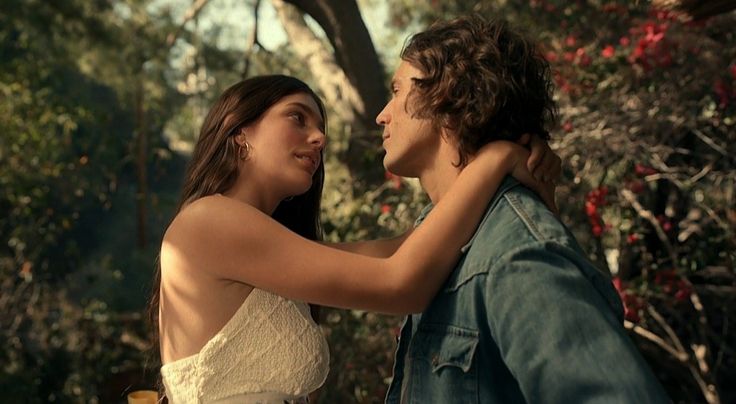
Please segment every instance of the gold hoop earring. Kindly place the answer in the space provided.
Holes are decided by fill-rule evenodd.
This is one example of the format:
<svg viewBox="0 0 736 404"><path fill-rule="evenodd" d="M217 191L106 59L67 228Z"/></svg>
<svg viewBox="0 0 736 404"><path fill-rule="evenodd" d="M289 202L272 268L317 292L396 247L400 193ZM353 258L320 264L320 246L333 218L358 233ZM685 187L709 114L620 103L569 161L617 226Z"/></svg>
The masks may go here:
<svg viewBox="0 0 736 404"><path fill-rule="evenodd" d="M250 144L246 141L242 143L244 144L238 144L239 148L238 153L240 159L245 161L249 158L251 150Z"/></svg>

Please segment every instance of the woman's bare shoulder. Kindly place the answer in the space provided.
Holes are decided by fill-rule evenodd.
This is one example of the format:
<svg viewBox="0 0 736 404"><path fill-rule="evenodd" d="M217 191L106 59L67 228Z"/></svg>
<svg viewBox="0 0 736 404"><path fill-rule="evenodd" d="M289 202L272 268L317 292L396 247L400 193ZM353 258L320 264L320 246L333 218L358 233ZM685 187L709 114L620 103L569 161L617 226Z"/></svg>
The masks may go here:
<svg viewBox="0 0 736 404"><path fill-rule="evenodd" d="M257 216L261 218L264 214L250 205L221 195L216 194L200 198L184 206L173 219L164 236L164 240L183 237L207 237L213 233L218 233L229 228L234 224L245 225ZM249 226L238 226L241 231L247 231Z"/></svg>

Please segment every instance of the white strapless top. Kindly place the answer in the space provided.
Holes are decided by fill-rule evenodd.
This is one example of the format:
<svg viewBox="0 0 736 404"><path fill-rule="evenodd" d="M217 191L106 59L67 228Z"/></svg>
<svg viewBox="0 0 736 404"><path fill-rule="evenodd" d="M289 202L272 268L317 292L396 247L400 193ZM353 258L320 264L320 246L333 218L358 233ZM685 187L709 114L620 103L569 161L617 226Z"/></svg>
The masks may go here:
<svg viewBox="0 0 736 404"><path fill-rule="evenodd" d="M263 290L253 289L242 305L220 331L202 347L199 353L161 366L161 373L169 402L173 404L206 403L235 399L267 393L286 399L305 396L322 385L327 377L329 366L329 351L327 343L317 324L312 320L307 303L291 301Z"/></svg>

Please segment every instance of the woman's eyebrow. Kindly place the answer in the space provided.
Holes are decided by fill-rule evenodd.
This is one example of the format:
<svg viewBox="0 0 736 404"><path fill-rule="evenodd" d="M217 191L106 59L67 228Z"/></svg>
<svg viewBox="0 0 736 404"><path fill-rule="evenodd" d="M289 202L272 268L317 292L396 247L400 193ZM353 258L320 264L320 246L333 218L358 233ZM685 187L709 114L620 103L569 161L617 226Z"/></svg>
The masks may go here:
<svg viewBox="0 0 736 404"><path fill-rule="evenodd" d="M314 120L318 122L318 125L323 133L325 129L324 122L320 114L315 111L304 103L297 101L293 101L295 102L291 102L286 106L294 106L298 107L311 116Z"/></svg>

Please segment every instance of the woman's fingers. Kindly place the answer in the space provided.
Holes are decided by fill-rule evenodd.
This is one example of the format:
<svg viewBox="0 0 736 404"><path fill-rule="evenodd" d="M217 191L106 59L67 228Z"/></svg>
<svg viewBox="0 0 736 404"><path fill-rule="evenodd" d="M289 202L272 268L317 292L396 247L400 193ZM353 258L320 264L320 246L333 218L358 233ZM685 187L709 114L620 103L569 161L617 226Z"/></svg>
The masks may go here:
<svg viewBox="0 0 736 404"><path fill-rule="evenodd" d="M560 176L561 172L561 160L550 148L550 151L544 155L543 159L534 171L534 176L544 182L551 182L556 183Z"/></svg>
<svg viewBox="0 0 736 404"><path fill-rule="evenodd" d="M546 158L546 155L552 153L546 141L543 140L537 136L533 136L526 134L521 137L525 137L529 138L530 155L527 161L527 167L532 174L539 180L543 179L541 176L542 172L539 169Z"/></svg>

